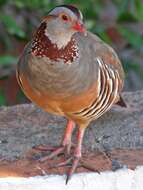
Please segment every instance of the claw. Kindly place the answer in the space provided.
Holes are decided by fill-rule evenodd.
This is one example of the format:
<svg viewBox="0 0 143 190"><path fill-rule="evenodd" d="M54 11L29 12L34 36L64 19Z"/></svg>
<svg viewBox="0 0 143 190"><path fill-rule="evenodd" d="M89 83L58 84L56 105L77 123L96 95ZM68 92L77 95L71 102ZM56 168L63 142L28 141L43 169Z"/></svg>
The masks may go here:
<svg viewBox="0 0 143 190"><path fill-rule="evenodd" d="M79 162L80 158L76 157L77 158L74 158L72 165L72 166L67 174L66 181L66 186L69 180L70 180L72 176L75 172Z"/></svg>

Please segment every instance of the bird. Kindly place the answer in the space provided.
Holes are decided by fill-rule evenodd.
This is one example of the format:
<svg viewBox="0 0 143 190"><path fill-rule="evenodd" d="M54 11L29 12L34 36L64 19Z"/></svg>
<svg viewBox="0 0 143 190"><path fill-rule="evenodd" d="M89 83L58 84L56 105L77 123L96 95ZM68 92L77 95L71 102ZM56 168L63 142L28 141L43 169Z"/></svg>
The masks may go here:
<svg viewBox="0 0 143 190"><path fill-rule="evenodd" d="M124 71L121 63L114 49L107 44L96 35L87 30L83 21L83 15L77 7L73 5L59 5L50 10L47 15L42 20L40 24L37 28L31 39L25 47L20 57L17 65L16 74L18 82L25 95L33 102L46 112L62 116L67 119L67 123L63 139L61 144L47 156L43 157L42 161L53 158L63 152L65 152L68 156L62 164L70 162L71 163L71 167L67 173L66 183L68 182L72 175L76 170L82 156L82 144L85 131L89 126L91 121L96 120L109 110L113 105L117 104L123 107L127 106L121 95L123 89L125 77ZM71 154L72 141L71 143L72 134L75 128L77 129L76 144L74 150Z"/></svg>

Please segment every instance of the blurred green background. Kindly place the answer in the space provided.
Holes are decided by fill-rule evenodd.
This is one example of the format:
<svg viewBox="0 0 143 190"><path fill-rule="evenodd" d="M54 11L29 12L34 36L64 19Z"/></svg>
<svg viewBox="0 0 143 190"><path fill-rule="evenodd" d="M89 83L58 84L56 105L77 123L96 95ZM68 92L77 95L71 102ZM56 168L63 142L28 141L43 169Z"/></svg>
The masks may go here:
<svg viewBox="0 0 143 190"><path fill-rule="evenodd" d="M23 49L25 44L31 39L32 34L34 30L38 25L42 17L47 14L49 10L57 5L62 4L73 4L80 8L83 13L85 20L85 24L88 29L93 32L100 36L103 40L110 44L117 52L123 64L126 74L125 90L131 91L141 89L143 89L143 0L90 0L86 1L80 0L33 0L0 0L0 105L11 105L28 101L20 90L16 81L15 74L15 69L18 58Z"/></svg>

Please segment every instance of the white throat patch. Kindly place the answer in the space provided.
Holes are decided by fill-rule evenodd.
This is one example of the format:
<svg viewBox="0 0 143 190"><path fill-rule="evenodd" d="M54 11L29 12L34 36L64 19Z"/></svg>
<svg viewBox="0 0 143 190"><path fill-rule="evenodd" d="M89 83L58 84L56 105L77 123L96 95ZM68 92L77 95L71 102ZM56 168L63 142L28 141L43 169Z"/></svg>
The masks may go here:
<svg viewBox="0 0 143 190"><path fill-rule="evenodd" d="M49 33L51 32L46 29L45 30L45 35L50 39L53 44L57 45L58 49L62 49L63 48L70 42L71 38L71 34L67 33L64 33L59 31L53 35L54 34Z"/></svg>

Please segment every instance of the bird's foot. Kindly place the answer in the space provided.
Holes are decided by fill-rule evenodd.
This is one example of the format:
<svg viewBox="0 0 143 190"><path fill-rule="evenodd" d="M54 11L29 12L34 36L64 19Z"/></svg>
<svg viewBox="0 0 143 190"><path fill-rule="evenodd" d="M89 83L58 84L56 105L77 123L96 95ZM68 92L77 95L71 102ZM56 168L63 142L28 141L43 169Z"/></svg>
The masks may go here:
<svg viewBox="0 0 143 190"><path fill-rule="evenodd" d="M41 151L48 151L52 152L50 154L39 159L40 162L44 162L45 161L53 158L62 154L64 154L66 157L70 155L71 149L71 148L75 146L74 144L70 143L68 144L62 145L58 147L44 146L41 145L37 147L34 147L34 149Z"/></svg>
<svg viewBox="0 0 143 190"><path fill-rule="evenodd" d="M78 166L80 159L80 157L75 157L71 158L70 162L72 159L72 165L68 172L67 171L66 180L66 184L67 184L69 180L70 180L72 176L75 172Z"/></svg>
<svg viewBox="0 0 143 190"><path fill-rule="evenodd" d="M59 147L42 146L38 147L38 150L43 151L52 151L49 155L44 157L40 159L41 162L45 161L49 159L51 159L61 154L70 155L71 148L74 146L72 142L71 141L71 135L75 127L75 123L71 120L69 120L67 124L67 125L63 141L61 146Z"/></svg>
<svg viewBox="0 0 143 190"><path fill-rule="evenodd" d="M96 167L92 165L87 163L84 161L79 157L74 157L72 156L70 157L66 160L55 165L50 167L51 168L56 168L65 166L69 166L70 167L66 175L66 184L67 184L69 180L70 180L72 176L75 172L78 167L82 167L88 170L94 172L92 171L99 173L100 175L100 172L95 168Z"/></svg>
<svg viewBox="0 0 143 190"><path fill-rule="evenodd" d="M45 161L53 158L59 155L64 154L66 159L64 161L57 164L55 164L52 166L49 167L51 168L55 168L62 167L66 166L71 168L68 168L68 171L66 175L66 185L70 179L75 172L78 167L82 167L91 171L98 172L99 174L99 171L93 166L89 164L81 158L81 154L80 151L74 152L73 153L73 149L71 154L70 155L71 149L72 148L76 146L72 144L70 145L63 146L62 144L60 147L43 146L41 145L37 147L35 147L35 148L42 151L53 151L50 154L39 159L40 162L44 162ZM68 149L69 151L67 155L67 153ZM76 148L75 150L77 150Z"/></svg>
<svg viewBox="0 0 143 190"><path fill-rule="evenodd" d="M39 159L40 162L44 162L45 161L53 158L59 155L64 153L64 146L61 146L59 147L54 150L52 150L52 152L50 154Z"/></svg>
<svg viewBox="0 0 143 190"><path fill-rule="evenodd" d="M57 164L53 166L50 166L50 170L52 168L57 168L66 166L70 166L70 167L66 175L66 184L67 184L69 180L70 180L72 176L75 172L78 167L84 167L84 164L81 165L80 163L79 165L80 159L79 157L74 157L72 156L70 157L64 161ZM85 167L86 169L88 168L86 167ZM44 161L46 160L41 160Z"/></svg>
<svg viewBox="0 0 143 190"><path fill-rule="evenodd" d="M71 150L71 148L75 146L76 145L70 144L63 146L62 144L61 146L56 148L55 147L45 146L47 147L41 146L40 146L36 148L35 146L36 150L38 148L38 150L45 151L53 151L50 154L39 159L40 162L43 162L47 160L52 159L57 156L61 154L64 154L66 159L66 160L55 165L50 167L51 168L53 168L65 166L70 166L69 171L67 173L66 184L67 184L69 180L74 173L76 169L78 166L81 156L82 155L78 155L72 152L74 154L70 156L69 157ZM82 164L82 167L84 167L84 164ZM68 155L68 159L67 157Z"/></svg>

